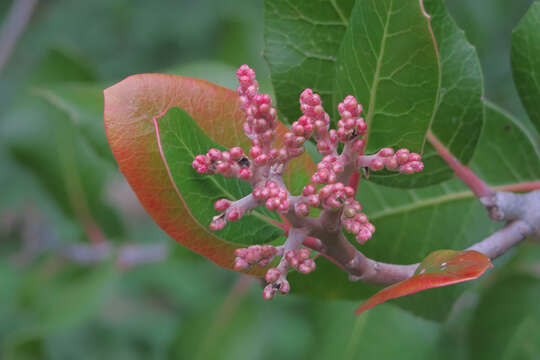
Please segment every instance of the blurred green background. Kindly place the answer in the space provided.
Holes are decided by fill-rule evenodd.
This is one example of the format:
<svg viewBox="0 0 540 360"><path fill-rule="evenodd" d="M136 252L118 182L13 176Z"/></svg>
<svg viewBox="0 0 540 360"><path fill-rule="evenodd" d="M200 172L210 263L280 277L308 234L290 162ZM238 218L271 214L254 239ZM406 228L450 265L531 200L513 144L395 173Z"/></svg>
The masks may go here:
<svg viewBox="0 0 540 360"><path fill-rule="evenodd" d="M482 291L504 291L516 281L499 280L516 275L506 268L482 280L459 300L446 322L441 324L417 318L392 305L383 305L358 318L352 314L358 303L339 301L330 302L295 296L278 297L269 303L262 300L260 283L219 268L170 240L146 215L113 163L102 130L102 102L100 90L134 73L167 72L204 78L234 88L234 69L245 62L256 69L263 89L271 90L267 67L261 56L263 40L263 0L162 0L157 2L138 0L39 0L29 23L0 73L0 359L397 359L478 358L477 333L478 304ZM479 53L485 75L486 97L520 117L524 114L514 89L509 64L510 32L532 2L528 0L447 0L448 7ZM537 358L539 342L531 338L528 322L519 328L523 336L513 338L509 358ZM0 1L0 23L6 24L12 1ZM524 352L521 341L528 344Z"/></svg>

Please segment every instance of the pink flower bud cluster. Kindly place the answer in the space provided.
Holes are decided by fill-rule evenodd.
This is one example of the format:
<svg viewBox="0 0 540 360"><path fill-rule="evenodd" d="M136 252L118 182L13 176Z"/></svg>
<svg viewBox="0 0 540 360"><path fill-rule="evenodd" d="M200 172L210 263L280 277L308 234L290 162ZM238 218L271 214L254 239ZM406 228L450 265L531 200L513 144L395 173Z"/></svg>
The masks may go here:
<svg viewBox="0 0 540 360"><path fill-rule="evenodd" d="M337 209L341 208L353 199L355 192L352 187L346 186L342 183L338 182L339 183L325 185L324 187L319 190L319 197L322 207L326 209Z"/></svg>
<svg viewBox="0 0 540 360"><path fill-rule="evenodd" d="M300 216L307 216L309 213L309 207L321 207L325 209L346 209L349 204L357 203L354 199L355 190L352 187L346 186L342 183L338 182L339 183L330 184L326 185L319 190L318 195L314 184L309 184L303 188L301 200L295 204L295 213Z"/></svg>
<svg viewBox="0 0 540 360"><path fill-rule="evenodd" d="M337 147L338 139L336 130L329 130L330 119L328 114L324 110L320 96L308 88L303 91L300 96L300 107L303 114L293 125L292 131L301 127L304 132L313 133L313 135L317 141L317 147L319 152L324 155L327 155L335 153ZM297 130L298 134L301 130Z"/></svg>
<svg viewBox="0 0 540 360"><path fill-rule="evenodd" d="M247 116L244 125L244 130L247 136L251 138L254 146L258 146L264 149L269 148L274 139L275 129L277 126L277 111L272 105L272 100L268 94L259 94L258 91L259 90L258 83L255 78L255 71L244 64L237 71L237 77L240 84L237 90L240 100L241 105Z"/></svg>
<svg viewBox="0 0 540 360"><path fill-rule="evenodd" d="M283 295L290 293L290 285L288 281L284 278L280 278L279 280L274 283L270 284L267 285L263 290L263 298L266 300L270 300L274 297L278 290Z"/></svg>
<svg viewBox="0 0 540 360"><path fill-rule="evenodd" d="M361 167L367 167L371 170L376 171L381 170L385 168L391 171L398 171L404 174L410 174L422 171L424 167L421 156L417 153L411 152L407 149L400 149L394 153L393 148L382 148L377 154L366 156L360 155L357 160L358 166Z"/></svg>
<svg viewBox="0 0 540 360"><path fill-rule="evenodd" d="M248 180L254 187L253 193L234 202L227 199L221 199L215 202L214 207L220 214L214 217L210 225L210 230L220 230L230 221L236 221L251 210L263 204L269 210L279 212L293 225L285 246L255 245L235 250L234 269L238 271L247 269L253 266L267 267L278 255L282 257L278 266L267 271L265 277L267 284L263 291L263 298L271 299L279 292L286 295L290 290L290 285L286 278L288 270L292 269L305 274L312 272L316 266L308 248L298 248L307 236L313 236L309 228L317 219L299 219L288 212L293 204L296 216L309 217L311 208L323 209L324 217L341 224L347 232L353 233L361 245L371 238L375 229L363 212L361 205L355 198L355 188L345 185L352 177L353 171L369 169L375 171L384 169L409 174L422 171L424 165L420 155L405 149L384 148L372 155L363 155L367 125L362 115L362 107L352 95L347 96L338 106L340 117L336 130L330 129L330 118L323 108L321 98L310 89L305 89L300 96L300 108L303 114L284 135L282 148L272 147L277 127L277 113L268 94L260 94L254 71L245 64L236 71L239 83L238 92L241 106L246 115L244 131L251 140L252 146L247 157L239 146L226 151L211 148L206 154L198 155L191 164L198 173L223 175ZM282 173L289 159L303 154L305 142L312 137L317 141L317 149L323 156L311 178L311 183L303 187L301 196L291 196L283 184ZM337 152L340 142L344 144L342 153ZM295 226L303 231L292 232ZM284 246L291 250L285 253ZM324 243L325 247L332 244Z"/></svg>
<svg viewBox="0 0 540 360"><path fill-rule="evenodd" d="M297 250L290 250L285 254L285 258L290 267L294 268L294 269L303 274L307 274L315 270L316 266L315 261L310 257L311 255L310 250L306 248L301 248Z"/></svg>
<svg viewBox="0 0 540 360"><path fill-rule="evenodd" d="M259 186L254 189L253 193L253 197L258 200L265 203L266 208L272 211L276 211L285 214L289 211L288 192L284 187L280 187L276 182L272 181L267 181L263 186Z"/></svg>
<svg viewBox="0 0 540 360"><path fill-rule="evenodd" d="M344 171L344 167L345 165L342 158L338 156L334 155L326 155L317 165L317 170L312 176L311 181L316 184L335 183L337 179L337 175Z"/></svg>
<svg viewBox="0 0 540 360"><path fill-rule="evenodd" d="M361 207L360 203L353 199L349 199L346 205L345 205L341 220L346 231L356 235L356 240L361 244L363 244L372 237L372 235L375 231L375 227L369 222L367 216L361 212Z"/></svg>
<svg viewBox="0 0 540 360"><path fill-rule="evenodd" d="M278 268L270 268L265 275L265 279L268 284L263 291L263 298L269 300L273 298L278 291L282 294L287 294L290 290L290 285L286 278L287 267L293 268L299 272L305 274L307 274L315 270L316 266L315 262L311 257L310 251L306 248L302 248L297 250L290 250L285 254L284 258L286 262L285 266L280 265Z"/></svg>
<svg viewBox="0 0 540 360"><path fill-rule="evenodd" d="M250 169L250 162L240 147L234 147L227 151L223 151L213 148L208 151L206 155L197 155L192 163L193 168L200 174L213 174L217 173L227 177L235 177L247 180L251 178L252 172Z"/></svg>
<svg viewBox="0 0 540 360"><path fill-rule="evenodd" d="M257 265L261 267L265 267L272 261L274 257L283 255L283 247L273 247L275 246L264 244L266 245L253 245L246 248L239 248L235 250L236 257L234 263L234 269L238 271L247 269L252 266Z"/></svg>
<svg viewBox="0 0 540 360"><path fill-rule="evenodd" d="M367 126L364 120L361 116L362 110L362 106L358 104L356 98L349 94L338 106L338 111L342 118L338 122L338 128L337 133L338 139L342 142L346 142L358 136L363 136L366 134Z"/></svg>

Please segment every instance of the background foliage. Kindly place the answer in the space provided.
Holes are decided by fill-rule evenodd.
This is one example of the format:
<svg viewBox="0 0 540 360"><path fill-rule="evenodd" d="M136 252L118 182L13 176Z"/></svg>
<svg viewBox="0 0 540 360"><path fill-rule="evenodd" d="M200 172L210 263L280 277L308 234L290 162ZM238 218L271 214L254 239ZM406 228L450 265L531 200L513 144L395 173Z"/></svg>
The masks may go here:
<svg viewBox="0 0 540 360"><path fill-rule="evenodd" d="M246 62L257 70L263 89L272 90L263 57L263 1L161 1L159 7L149 1L41 1L9 62L0 74L0 357L8 359L162 359L162 358L228 359L368 358L538 358L540 317L535 305L538 297L538 250L533 246L522 246L496 263L499 267L464 293L458 287L436 289L401 301L399 306L383 305L358 318L352 314L359 302L287 296L263 302L258 284L219 268L173 242L148 218L116 169L102 131L102 89L134 73L167 72L204 78L230 88L235 86L234 68ZM532 2L496 0L446 1L458 25L477 49L484 76L485 96L518 118L526 117L515 91L510 70L510 33ZM168 250L167 259L123 271L111 259L90 265L79 264L82 255L73 255L73 245L88 245L90 219L116 249L125 244L163 244ZM380 236L394 237L407 230L399 213L385 211L385 203L405 205L414 197L428 200L464 190L454 180L447 183L444 195L429 188L402 192L395 190L377 198L376 184L365 184ZM303 283L307 292L329 299L353 292L343 273L321 261L318 270ZM461 198L432 215L491 231L484 218L467 218L473 199ZM384 252L384 245L370 242L367 248L369 254L381 260L416 261L427 250L410 245L410 251ZM494 184L504 184L507 171L501 175L494 171L486 153L476 152L473 167ZM445 231L427 230L425 236L447 244L456 236ZM537 175L538 169L522 168L509 181ZM502 119L498 109L489 107L486 123L495 124ZM534 155L528 149L513 153L512 164ZM317 280L326 276L336 283L335 288L317 287ZM449 307L460 294L450 313L443 316L436 310L441 303ZM487 134L504 141L496 126L486 126ZM423 319L400 308L418 309L424 303ZM411 218L425 219L423 207L410 213ZM9 8L7 2L0 4L0 17L3 19ZM484 233L468 232L463 242L477 238ZM335 43L315 44L336 52ZM267 44L265 56L271 58L273 47ZM283 69L284 80L295 70ZM78 257L76 265L65 256ZM322 87L329 79L317 79Z"/></svg>

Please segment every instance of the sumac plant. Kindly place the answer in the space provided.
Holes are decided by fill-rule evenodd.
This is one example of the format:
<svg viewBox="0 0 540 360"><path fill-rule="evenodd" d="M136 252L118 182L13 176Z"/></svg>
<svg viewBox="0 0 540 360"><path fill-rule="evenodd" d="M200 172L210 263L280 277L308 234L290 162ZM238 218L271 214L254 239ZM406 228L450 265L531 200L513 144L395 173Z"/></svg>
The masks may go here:
<svg viewBox="0 0 540 360"><path fill-rule="evenodd" d="M105 90L105 123L107 136L118 165L149 214L175 240L223 267L260 277L265 284L261 294L266 299L291 292L330 298L370 298L358 309L359 313L383 301L428 289L476 279L492 266L491 261L527 237L540 234L540 139L540 4L534 4L512 35L512 63L516 84L529 119L515 119L484 99L481 68L475 51L447 13L441 0L388 0L296 1L266 0L265 5L265 57L269 65L275 97L260 92L254 69L242 64L237 70L238 89L232 91L202 80L163 74L136 74ZM433 296L417 294L399 305L425 317L441 318L464 289L458 285Z"/></svg>

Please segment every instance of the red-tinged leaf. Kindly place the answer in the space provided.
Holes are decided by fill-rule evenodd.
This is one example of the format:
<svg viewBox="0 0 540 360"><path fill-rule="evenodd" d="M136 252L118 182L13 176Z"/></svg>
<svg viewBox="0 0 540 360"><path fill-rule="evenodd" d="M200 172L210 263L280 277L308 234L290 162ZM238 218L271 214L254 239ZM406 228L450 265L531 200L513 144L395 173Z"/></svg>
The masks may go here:
<svg viewBox="0 0 540 360"><path fill-rule="evenodd" d="M412 294L423 290L450 285L475 279L481 276L486 270L492 266L489 258L483 254L474 250L468 251L440 250L432 253L420 264L412 277L408 279L383 289L371 297L358 308L355 313L358 315L367 310L377 305L392 299Z"/></svg>
<svg viewBox="0 0 540 360"><path fill-rule="evenodd" d="M226 89L202 80L171 75L157 74L143 74L129 77L104 91L105 101L105 127L108 140L119 167L145 208L159 226L178 242L225 268L232 268L236 245L221 239L211 233L202 225L191 217L184 201L176 191L160 155L153 120L162 116L170 107L181 107L196 121L198 126L215 142L228 147L241 145L247 152L250 143L241 130L245 117L239 106L237 94L233 90ZM297 162L307 164L302 167L291 164L290 169L299 172L305 171L306 167L314 168L314 164L300 158ZM262 271L255 268L254 272L260 275Z"/></svg>

